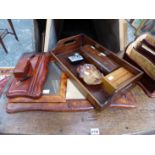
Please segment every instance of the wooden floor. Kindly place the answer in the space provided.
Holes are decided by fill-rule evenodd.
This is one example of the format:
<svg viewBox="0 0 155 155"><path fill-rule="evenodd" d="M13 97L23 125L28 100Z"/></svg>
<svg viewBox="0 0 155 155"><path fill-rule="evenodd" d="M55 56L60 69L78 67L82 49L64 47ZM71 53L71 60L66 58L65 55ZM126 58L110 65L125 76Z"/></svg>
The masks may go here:
<svg viewBox="0 0 155 155"><path fill-rule="evenodd" d="M3 134L86 134L90 134L90 128L99 128L101 134L141 134L150 133L154 134L155 128L155 99L148 98L140 88L141 87L137 86L132 90L136 98L137 102L137 108L131 109L118 109L108 108L101 112L94 111L94 110L86 112L40 112L42 111L34 112L26 112L13 114L9 114L5 112L6 104L6 98L4 93L0 100L0 133Z"/></svg>

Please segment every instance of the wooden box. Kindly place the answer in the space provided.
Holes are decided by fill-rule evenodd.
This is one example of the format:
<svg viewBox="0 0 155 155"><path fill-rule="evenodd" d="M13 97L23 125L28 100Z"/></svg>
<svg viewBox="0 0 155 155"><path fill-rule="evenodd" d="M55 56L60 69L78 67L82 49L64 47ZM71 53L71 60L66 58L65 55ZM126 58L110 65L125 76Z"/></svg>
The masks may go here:
<svg viewBox="0 0 155 155"><path fill-rule="evenodd" d="M78 88L82 93L90 102L94 107L98 109L102 109L108 105L113 97L123 91L130 88L142 75L143 74L141 71L124 60L121 59L110 51L96 42L90 38L82 34L60 40L57 44L56 48L52 51L51 50L51 54L56 61L57 63L66 74ZM93 64L104 74L103 83L99 85L87 85L87 84L83 82L83 80L79 78L79 76L77 72L77 67L82 64L86 64L85 63ZM77 64L73 64L68 61L68 56L72 55L77 52L79 53L84 57L84 61L81 62ZM112 82L107 79L111 76L114 76L114 79L118 79ZM91 57L89 57L90 52L91 53ZM107 66L107 70L105 70L106 68Z"/></svg>
<svg viewBox="0 0 155 155"><path fill-rule="evenodd" d="M110 94L113 94L113 92L120 88L122 86L124 86L127 81L134 77L134 74L129 71L123 67L120 67L120 68L106 75L103 79L103 86L106 91Z"/></svg>

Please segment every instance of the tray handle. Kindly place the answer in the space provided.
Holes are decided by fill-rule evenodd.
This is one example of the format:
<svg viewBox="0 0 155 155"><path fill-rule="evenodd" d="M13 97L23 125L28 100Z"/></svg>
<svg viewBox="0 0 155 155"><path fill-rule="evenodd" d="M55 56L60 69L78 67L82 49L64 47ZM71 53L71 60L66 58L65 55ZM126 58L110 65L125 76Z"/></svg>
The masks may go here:
<svg viewBox="0 0 155 155"><path fill-rule="evenodd" d="M57 46L58 48L62 48L63 46L63 48L77 44L80 44L81 42L81 38L80 40L81 36L82 35L76 35L78 36L74 36L63 39L59 41L58 40Z"/></svg>

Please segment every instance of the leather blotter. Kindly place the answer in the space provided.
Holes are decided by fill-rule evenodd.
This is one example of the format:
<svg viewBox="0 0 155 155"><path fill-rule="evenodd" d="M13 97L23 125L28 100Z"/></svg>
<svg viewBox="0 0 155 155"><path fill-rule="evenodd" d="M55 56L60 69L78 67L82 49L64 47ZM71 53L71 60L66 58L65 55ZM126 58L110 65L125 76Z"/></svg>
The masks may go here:
<svg viewBox="0 0 155 155"><path fill-rule="evenodd" d="M45 54L34 54L36 55L32 57L32 54L24 54L24 56L20 59L19 63L22 64L22 62L24 63L23 67L20 68L20 64L19 66L18 63L14 72L14 77L6 94L8 98L15 97L21 97L19 96L25 97L38 98L41 96L43 87L48 73L48 66L50 58L49 55ZM28 68L27 66L28 64Z"/></svg>

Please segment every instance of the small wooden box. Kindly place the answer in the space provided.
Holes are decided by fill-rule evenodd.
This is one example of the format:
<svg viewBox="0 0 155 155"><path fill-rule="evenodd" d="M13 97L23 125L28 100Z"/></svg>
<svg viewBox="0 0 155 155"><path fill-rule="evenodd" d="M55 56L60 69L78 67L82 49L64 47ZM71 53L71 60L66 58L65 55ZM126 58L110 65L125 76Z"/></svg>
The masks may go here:
<svg viewBox="0 0 155 155"><path fill-rule="evenodd" d="M114 94L112 93L114 92L122 86L124 86L128 81L129 80L133 78L134 76L134 74L130 72L126 69L124 67L120 67L120 68L114 71L107 75L103 78L103 85L104 89L110 94Z"/></svg>

